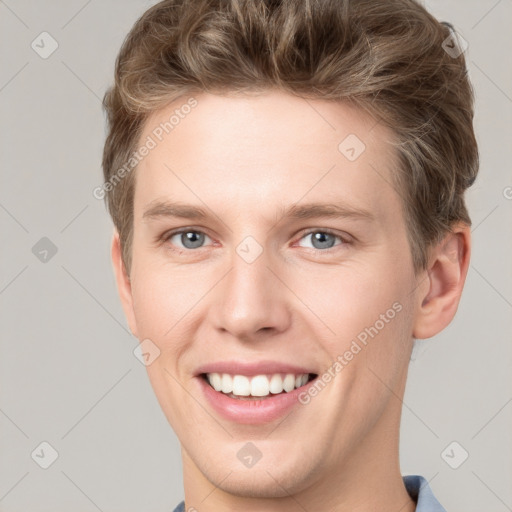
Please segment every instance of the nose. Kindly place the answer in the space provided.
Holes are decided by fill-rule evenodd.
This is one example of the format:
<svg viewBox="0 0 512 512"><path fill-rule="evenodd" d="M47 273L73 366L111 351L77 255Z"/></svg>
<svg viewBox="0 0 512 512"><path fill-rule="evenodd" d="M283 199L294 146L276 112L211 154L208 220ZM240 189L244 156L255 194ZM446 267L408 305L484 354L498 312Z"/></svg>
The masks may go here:
<svg viewBox="0 0 512 512"><path fill-rule="evenodd" d="M217 330L228 333L242 341L253 341L258 338L265 337L284 331L289 327L291 321L290 298L290 292L284 283L278 271L271 267L271 258L267 256L267 251L263 250L256 260L249 262L234 251L229 271L215 288L212 307L210 313Z"/></svg>

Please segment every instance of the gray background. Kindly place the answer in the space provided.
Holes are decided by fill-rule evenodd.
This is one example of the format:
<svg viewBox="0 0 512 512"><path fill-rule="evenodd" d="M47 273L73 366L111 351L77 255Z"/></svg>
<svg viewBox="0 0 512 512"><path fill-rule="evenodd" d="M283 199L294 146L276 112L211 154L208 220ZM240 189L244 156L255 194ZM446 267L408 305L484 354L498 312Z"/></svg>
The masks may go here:
<svg viewBox="0 0 512 512"><path fill-rule="evenodd" d="M0 1L0 55L1 162L0 217L2 240L0 274L1 349L0 366L0 512L85 511L170 511L183 496L179 445L154 396L143 365L131 353L138 343L128 330L117 295L109 255L112 225L102 202L94 198L91 190L102 183L100 161L105 129L100 100L112 79L114 60L121 42L135 20L152 2L130 0ZM512 68L510 64L512 0L430 1L425 4L438 19L450 21L469 44L466 55L477 97L476 126L481 155L481 174L467 198L473 222L473 256L465 291L455 320L440 336L419 343L414 351L404 403L401 439L402 474L423 474L448 512L503 512L512 510L512 342L512 221L512 177L510 171L512 132ZM30 45L45 30L59 43L56 51L44 60ZM43 263L32 251L42 237L48 237L58 250ZM45 440L59 453L56 461L46 470L37 465L49 461L50 450L38 446Z"/></svg>

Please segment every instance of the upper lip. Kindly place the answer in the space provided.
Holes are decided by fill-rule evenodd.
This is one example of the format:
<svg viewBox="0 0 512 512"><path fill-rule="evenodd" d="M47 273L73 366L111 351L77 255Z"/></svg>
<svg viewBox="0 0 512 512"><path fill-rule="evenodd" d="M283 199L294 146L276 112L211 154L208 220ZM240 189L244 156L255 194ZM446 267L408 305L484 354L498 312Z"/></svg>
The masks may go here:
<svg viewBox="0 0 512 512"><path fill-rule="evenodd" d="M234 375L252 376L270 374L292 374L297 375L302 374L315 373L309 368L300 366L276 361L266 361L250 362L232 360L228 361L222 361L214 362L203 365L196 369L196 376L209 373L224 373Z"/></svg>

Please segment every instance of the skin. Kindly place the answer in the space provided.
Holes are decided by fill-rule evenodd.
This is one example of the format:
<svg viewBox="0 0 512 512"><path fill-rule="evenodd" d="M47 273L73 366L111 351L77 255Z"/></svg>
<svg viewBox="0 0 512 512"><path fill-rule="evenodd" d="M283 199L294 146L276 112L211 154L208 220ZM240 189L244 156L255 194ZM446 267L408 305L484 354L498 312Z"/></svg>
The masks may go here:
<svg viewBox="0 0 512 512"><path fill-rule="evenodd" d="M118 234L113 233L112 258L119 292L130 329L139 340L149 339L160 349L160 356L146 368L157 399L181 443L186 507L209 512L224 511L414 511L415 505L405 490L399 468L398 441L401 408L413 338L430 338L450 323L456 311L469 264L470 234L468 226L458 225L430 252L428 268L415 274L399 194L390 184L396 160L390 141L393 134L362 112L345 104L303 99L273 90L257 96L198 94L198 104L138 166L134 202L134 234L129 277L122 261ZM270 359L300 365L322 375L345 352L359 333L373 324L397 301L403 308L307 405L296 405L287 417L262 425L241 424L219 417L202 395L195 373L198 366L209 362L236 359L246 361ZM290 219L283 216L283 209L295 204L334 203L367 211L372 219L355 217ZM177 201L205 208L207 219L142 216L157 201ZM349 161L337 148L348 134L355 134L367 147L355 161ZM250 264L237 254L236 247L249 235L262 247L261 255ZM140 141L185 102L184 98L151 115ZM250 440L263 455L252 468L245 467L236 456L238 451ZM163 236L177 228L207 234L201 247L192 249L180 235ZM327 249L315 244L310 231L332 230Z"/></svg>

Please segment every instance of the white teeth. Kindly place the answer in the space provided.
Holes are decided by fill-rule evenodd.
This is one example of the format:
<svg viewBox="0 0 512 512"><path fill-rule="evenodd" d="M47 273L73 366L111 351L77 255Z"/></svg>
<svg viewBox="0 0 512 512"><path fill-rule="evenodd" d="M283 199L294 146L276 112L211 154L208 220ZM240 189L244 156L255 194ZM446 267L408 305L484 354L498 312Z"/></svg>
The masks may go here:
<svg viewBox="0 0 512 512"><path fill-rule="evenodd" d="M309 374L286 374L258 375L251 378L243 375L235 375L215 373L207 373L207 380L216 391L220 391L225 394L233 393L234 395L241 396L265 397L271 394L278 394L283 392L289 392L296 388L303 386L308 382Z"/></svg>
<svg viewBox="0 0 512 512"><path fill-rule="evenodd" d="M283 382L283 385L284 391L288 392L292 391L295 387L295 376L292 374L287 374Z"/></svg>
<svg viewBox="0 0 512 512"><path fill-rule="evenodd" d="M251 396L265 396L269 394L269 383L268 378L264 375L259 375L251 378Z"/></svg>
<svg viewBox="0 0 512 512"><path fill-rule="evenodd" d="M216 391L221 391L222 389L222 379L220 374L216 373L212 373L211 375L210 373L210 382L213 387Z"/></svg>
<svg viewBox="0 0 512 512"><path fill-rule="evenodd" d="M251 393L251 383L248 377L241 375L234 375L233 378L233 394L240 396L249 396Z"/></svg>
<svg viewBox="0 0 512 512"><path fill-rule="evenodd" d="M283 381L280 374L276 374L271 377L270 381L269 388L270 393L277 394L283 392Z"/></svg>
<svg viewBox="0 0 512 512"><path fill-rule="evenodd" d="M233 390L233 380L230 374L222 374L221 377L221 381L222 387L221 391L224 393L228 394L232 392ZM208 376L210 375L209 373Z"/></svg>

